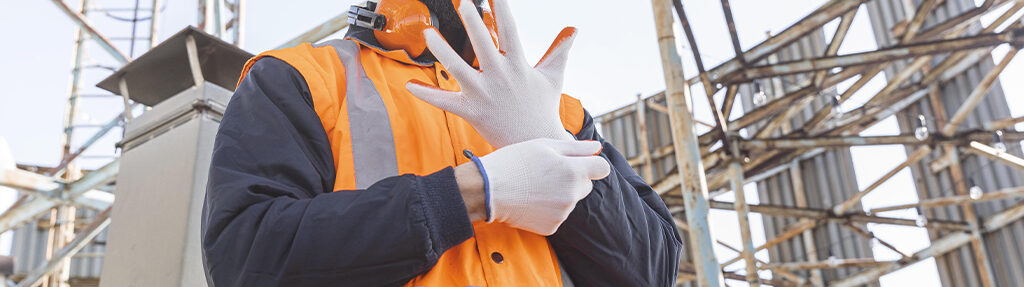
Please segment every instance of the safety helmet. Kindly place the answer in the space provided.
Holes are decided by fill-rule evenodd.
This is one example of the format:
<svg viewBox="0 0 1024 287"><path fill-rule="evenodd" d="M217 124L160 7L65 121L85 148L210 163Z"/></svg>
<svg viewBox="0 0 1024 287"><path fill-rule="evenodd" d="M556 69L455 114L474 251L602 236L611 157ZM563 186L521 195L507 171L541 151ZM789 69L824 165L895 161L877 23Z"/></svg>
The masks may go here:
<svg viewBox="0 0 1024 287"><path fill-rule="evenodd" d="M423 30L434 26L438 19L426 5L418 0L380 0L378 1L367 1L365 5L353 5L348 12L348 21L350 25L373 30L373 34L382 47L389 50L403 50L413 58L419 57L428 49L423 35ZM486 9L481 9L482 19L488 29L495 44L497 47L497 32L493 10L493 3ZM457 12L461 0L451 0L454 8Z"/></svg>

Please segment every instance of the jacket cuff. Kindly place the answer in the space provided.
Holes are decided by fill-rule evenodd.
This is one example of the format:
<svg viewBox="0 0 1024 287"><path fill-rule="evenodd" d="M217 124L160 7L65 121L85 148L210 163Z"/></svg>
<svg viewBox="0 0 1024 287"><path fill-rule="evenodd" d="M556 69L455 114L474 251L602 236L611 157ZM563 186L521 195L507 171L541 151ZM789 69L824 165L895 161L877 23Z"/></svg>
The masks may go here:
<svg viewBox="0 0 1024 287"><path fill-rule="evenodd" d="M427 225L433 242L439 254L455 246L472 237L474 233L473 228L455 178L453 168L449 167L440 171L419 178L420 192L423 203Z"/></svg>

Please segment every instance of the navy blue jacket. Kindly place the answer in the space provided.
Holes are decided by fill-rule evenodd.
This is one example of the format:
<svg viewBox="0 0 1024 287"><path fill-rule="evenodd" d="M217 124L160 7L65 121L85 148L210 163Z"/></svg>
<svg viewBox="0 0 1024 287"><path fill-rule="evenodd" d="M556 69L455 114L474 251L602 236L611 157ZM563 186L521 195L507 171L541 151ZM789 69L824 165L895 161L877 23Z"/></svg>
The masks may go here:
<svg viewBox="0 0 1024 287"><path fill-rule="evenodd" d="M313 107L313 100L301 74L279 59L265 58L256 63L238 87L225 112L215 143L203 215L202 230L204 263L211 286L398 286L431 269L445 251L472 237L473 231L451 167L425 176L401 175L383 179L365 190L333 191L335 170L328 138ZM614 166L606 179L595 181L592 193L579 203L555 234L548 237L563 267L577 286L673 286L682 243L664 202L633 170L622 155L599 135L588 113L577 139L599 141L605 145L601 154Z"/></svg>

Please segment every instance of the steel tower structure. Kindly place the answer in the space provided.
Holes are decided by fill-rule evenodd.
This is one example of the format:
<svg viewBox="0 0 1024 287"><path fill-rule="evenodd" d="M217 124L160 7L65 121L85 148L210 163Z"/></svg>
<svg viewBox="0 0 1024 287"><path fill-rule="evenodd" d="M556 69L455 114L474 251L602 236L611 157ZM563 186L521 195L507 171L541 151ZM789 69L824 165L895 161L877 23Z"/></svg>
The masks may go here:
<svg viewBox="0 0 1024 287"><path fill-rule="evenodd" d="M997 79L1024 41L1019 12L1024 2L989 0L976 7L971 0L830 0L791 26L747 50L740 46L729 0L720 1L736 56L715 67L705 67L681 0L652 0L667 90L648 97L638 97L636 103L597 117L605 136L625 152L631 163L666 201L689 246L679 270L679 284L690 286L723 286L723 278L744 281L753 286L849 286L876 285L881 276L936 256L944 286L1015 286L1024 284L1021 231L1024 162L1019 144L1024 136L1013 127L1024 118L1011 118ZM907 149L907 159L864 188L856 185L849 146L902 145ZM859 201L907 167L913 172L920 203L863 210ZM933 244L921 250L902 250L870 233L867 224L918 226L927 228ZM837 55L856 14L866 6L879 47L872 51ZM708 209L734 210L738 217L742 246L732 246L715 238L708 227ZM878 74L885 73L888 82L866 102L852 109L838 109ZM903 134L891 136L860 136L861 132L894 115L899 121ZM695 60L697 75L684 75L676 38L685 36ZM748 217L750 212L762 214L768 241L756 247L752 242ZM891 250L903 258L891 261L873 259L872 243ZM741 189L745 183L757 183L760 204L748 204ZM916 208L921 216L915 219L892 217L879 213ZM709 109L714 118L709 124L693 118L691 109ZM991 49L1007 43L1011 51L994 64ZM739 256L729 258L713 252L715 244L735 251ZM706 97L711 106L692 107L693 96ZM761 262L753 254L768 249L770 262ZM723 267L743 261L743 270L727 271ZM731 118L738 98L745 111ZM979 20L986 13L997 18L984 26ZM733 193L734 201L713 199L725 193ZM834 31L822 31L829 22L838 22ZM698 135L696 125L706 126L710 131ZM678 22L681 32L672 28ZM839 88L841 82L853 83Z"/></svg>

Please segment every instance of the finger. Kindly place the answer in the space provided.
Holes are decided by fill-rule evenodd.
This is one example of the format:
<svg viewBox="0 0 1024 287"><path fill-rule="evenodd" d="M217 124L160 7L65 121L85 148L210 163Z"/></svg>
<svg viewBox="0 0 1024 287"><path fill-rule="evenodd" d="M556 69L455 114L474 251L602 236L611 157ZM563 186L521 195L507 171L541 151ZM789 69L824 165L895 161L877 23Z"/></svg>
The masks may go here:
<svg viewBox="0 0 1024 287"><path fill-rule="evenodd" d="M605 158L598 156L588 156L584 157L575 157L569 158L573 165L581 168L590 180L598 180L607 177L610 173L610 166L608 162Z"/></svg>
<svg viewBox="0 0 1024 287"><path fill-rule="evenodd" d="M573 27L566 27L561 31L547 51L535 67L550 78L561 80L568 57L569 51L574 41L576 34L576 29Z"/></svg>
<svg viewBox="0 0 1024 287"><path fill-rule="evenodd" d="M550 146L558 153L565 156L575 157L578 156L590 156L600 151L602 147L600 143L595 141L586 141L564 140L550 140Z"/></svg>
<svg viewBox="0 0 1024 287"><path fill-rule="evenodd" d="M443 65L446 70L450 72L459 80L465 79L477 73L476 70L469 66L449 45L443 38L436 29L428 28L423 31L424 37L428 48L438 61Z"/></svg>
<svg viewBox="0 0 1024 287"><path fill-rule="evenodd" d="M507 0L490 0L493 7L496 25L498 33L499 42L505 55L509 57L522 57L522 48L517 29Z"/></svg>
<svg viewBox="0 0 1024 287"><path fill-rule="evenodd" d="M483 69L489 65L493 65L499 56L497 48L495 47L488 31L472 0L462 0L458 8L460 16L462 20L475 53L480 63L480 67Z"/></svg>
<svg viewBox="0 0 1024 287"><path fill-rule="evenodd" d="M598 149L598 151L592 154L589 155L592 155L596 156L598 155L603 151L603 147L604 147L602 143L594 140L581 140L583 141L590 142L594 142L600 145L600 149Z"/></svg>
<svg viewBox="0 0 1024 287"><path fill-rule="evenodd" d="M446 111L461 115L462 111L461 107L465 106L462 102L463 98L462 97L461 92L455 92L438 89L427 85L417 80L413 80L406 83L406 88L411 94L424 101L434 106Z"/></svg>
<svg viewBox="0 0 1024 287"><path fill-rule="evenodd" d="M592 192L593 188L593 182L590 180L581 181L581 185L573 189L574 197L572 198L578 202L584 199Z"/></svg>

